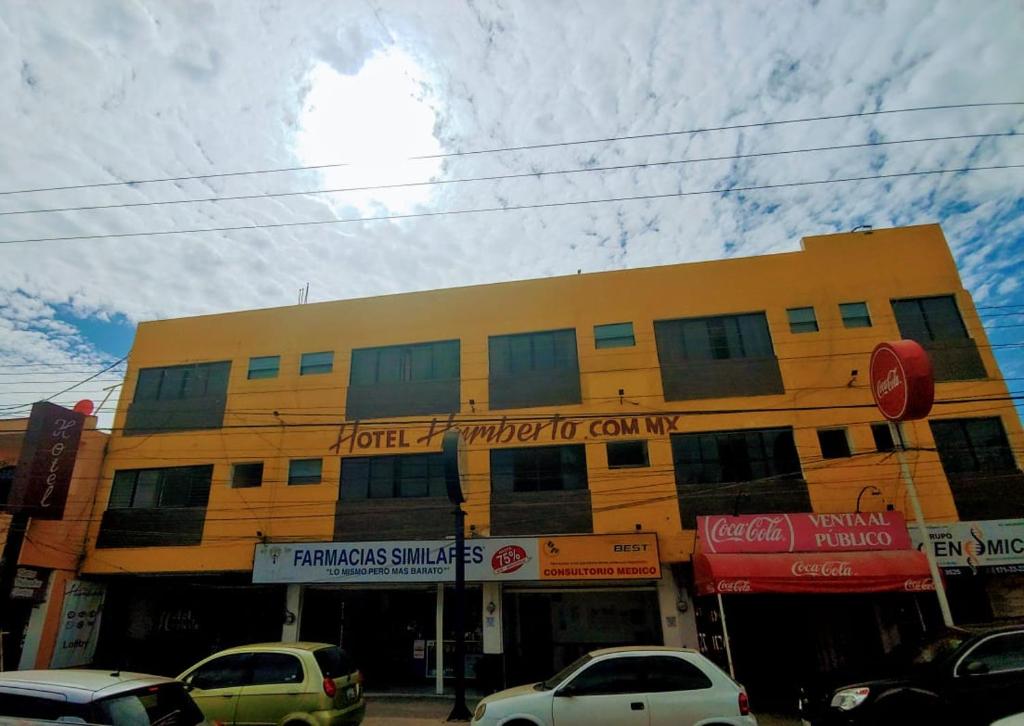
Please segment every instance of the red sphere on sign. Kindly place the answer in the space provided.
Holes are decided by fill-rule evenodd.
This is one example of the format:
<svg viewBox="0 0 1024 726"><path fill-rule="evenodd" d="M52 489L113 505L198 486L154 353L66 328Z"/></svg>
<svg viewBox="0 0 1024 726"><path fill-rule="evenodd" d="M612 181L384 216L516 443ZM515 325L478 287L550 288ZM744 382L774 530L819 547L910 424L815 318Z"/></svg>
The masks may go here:
<svg viewBox="0 0 1024 726"><path fill-rule="evenodd" d="M870 369L871 390L876 404L883 415L889 420L900 421L924 418L930 412L934 399L934 379L932 366L927 353L919 343L910 339L877 344L871 356Z"/></svg>
<svg viewBox="0 0 1024 726"><path fill-rule="evenodd" d="M74 405L73 410L86 416L91 415L94 410L94 404L92 400L84 399L79 401Z"/></svg>

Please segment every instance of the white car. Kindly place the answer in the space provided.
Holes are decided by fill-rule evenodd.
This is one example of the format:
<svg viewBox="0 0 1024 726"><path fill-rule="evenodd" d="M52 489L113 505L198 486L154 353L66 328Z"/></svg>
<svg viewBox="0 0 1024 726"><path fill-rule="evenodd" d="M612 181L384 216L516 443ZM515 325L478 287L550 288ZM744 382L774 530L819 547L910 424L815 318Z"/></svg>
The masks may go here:
<svg viewBox="0 0 1024 726"><path fill-rule="evenodd" d="M505 690L484 698L477 707L472 723L484 726L756 726L745 691L714 663L693 650L662 647L625 647L599 650L587 654L546 681Z"/></svg>

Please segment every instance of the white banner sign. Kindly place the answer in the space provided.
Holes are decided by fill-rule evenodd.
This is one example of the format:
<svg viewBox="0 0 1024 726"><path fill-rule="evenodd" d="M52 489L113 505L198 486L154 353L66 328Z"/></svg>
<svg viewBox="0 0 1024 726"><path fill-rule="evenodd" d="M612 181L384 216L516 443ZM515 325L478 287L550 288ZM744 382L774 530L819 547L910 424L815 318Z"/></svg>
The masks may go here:
<svg viewBox="0 0 1024 726"><path fill-rule="evenodd" d="M927 526L930 541L939 567L946 569L948 574L970 573L980 569L996 574L1024 574L1024 519L1006 519L1002 520L969 521ZM916 528L910 527L910 535L915 548L921 549L921 541Z"/></svg>
<svg viewBox="0 0 1024 726"><path fill-rule="evenodd" d="M260 544L256 546L253 569L253 583L365 583L454 582L456 549L452 540L383 541L351 543L335 542L272 544ZM487 581L526 581L539 579L538 542L537 538L468 539L465 544L466 580L474 582Z"/></svg>
<svg viewBox="0 0 1024 726"><path fill-rule="evenodd" d="M57 641L51 661L50 668L62 668L82 666L91 663L95 652L106 587L101 583L86 582L73 580L66 584Z"/></svg>

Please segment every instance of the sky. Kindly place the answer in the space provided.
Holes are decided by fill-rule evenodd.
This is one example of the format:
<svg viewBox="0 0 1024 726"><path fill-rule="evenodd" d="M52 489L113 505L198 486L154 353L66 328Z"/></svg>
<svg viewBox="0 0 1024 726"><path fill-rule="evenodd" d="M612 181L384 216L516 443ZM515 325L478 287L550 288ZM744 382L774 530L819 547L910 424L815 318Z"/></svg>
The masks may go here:
<svg viewBox="0 0 1024 726"><path fill-rule="evenodd" d="M129 352L135 323L152 319L295 304L299 288L309 284L309 302L528 278L792 251L804 236L875 227L940 222L995 344L1020 342L1024 320L1024 169L1004 169L526 210L182 234L51 241L19 240L335 220L687 192L937 169L1024 164L1024 140L1020 136L956 139L558 175L537 172L628 165L874 142L1024 131L1024 105L1010 105L900 113L479 154L463 152L938 105L1024 101L1020 38L1024 36L1022 2L808 1L737 2L579 1L281 1L0 0L0 417L24 414L32 400L105 399L100 423L109 422L123 366L63 393ZM10 214L15 212L247 195L256 199ZM1004 376L1024 378L1024 348L997 349ZM321 168L149 183L122 182L297 167ZM474 182L452 180L511 174L529 176ZM96 184L107 186L39 192L14 191ZM361 190L323 194L299 193L353 187ZM445 181L382 190L374 186Z"/></svg>

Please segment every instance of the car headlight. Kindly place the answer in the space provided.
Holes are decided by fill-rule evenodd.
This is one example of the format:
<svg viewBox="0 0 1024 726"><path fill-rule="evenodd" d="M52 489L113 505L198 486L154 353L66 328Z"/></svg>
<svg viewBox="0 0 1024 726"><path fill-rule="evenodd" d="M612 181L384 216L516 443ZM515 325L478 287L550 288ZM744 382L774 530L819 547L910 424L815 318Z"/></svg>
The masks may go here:
<svg viewBox="0 0 1024 726"><path fill-rule="evenodd" d="M866 687L844 689L836 692L831 701L831 707L844 711L849 711L859 706L866 700L870 693L870 689Z"/></svg>
<svg viewBox="0 0 1024 726"><path fill-rule="evenodd" d="M486 712L486 703L480 703L475 710L474 715L474 720L481 720L484 716Z"/></svg>

